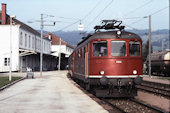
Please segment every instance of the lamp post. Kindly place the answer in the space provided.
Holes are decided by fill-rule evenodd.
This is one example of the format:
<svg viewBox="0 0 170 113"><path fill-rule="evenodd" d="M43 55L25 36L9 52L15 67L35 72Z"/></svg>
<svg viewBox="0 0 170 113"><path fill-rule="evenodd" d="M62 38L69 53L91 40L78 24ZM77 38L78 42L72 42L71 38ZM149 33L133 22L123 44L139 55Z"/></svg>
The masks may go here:
<svg viewBox="0 0 170 113"><path fill-rule="evenodd" d="M12 19L17 17L15 16L15 14L14 16L10 16L10 61L9 74L9 81L13 80L12 79ZM8 61L7 63L9 62L7 58L7 62Z"/></svg>
<svg viewBox="0 0 170 113"><path fill-rule="evenodd" d="M41 47L40 52L40 76L42 76L42 68L43 54L43 48L42 43L43 45L42 41L43 35L43 14L41 14L41 36L40 49Z"/></svg>
<svg viewBox="0 0 170 113"><path fill-rule="evenodd" d="M149 75L151 78L151 15L149 15Z"/></svg>
<svg viewBox="0 0 170 113"><path fill-rule="evenodd" d="M170 38L170 0L169 1L169 40ZM170 48L170 39L169 41L169 50Z"/></svg>
<svg viewBox="0 0 170 113"><path fill-rule="evenodd" d="M148 30L149 34L148 33L149 37L148 35L149 42L149 52L148 57L149 63L149 67L148 72L149 70L149 75L151 78L151 15L143 17L145 18L149 18L149 32Z"/></svg>
<svg viewBox="0 0 170 113"><path fill-rule="evenodd" d="M40 76L42 76L42 72L43 68L42 70L43 64L43 30L44 26L55 26L56 21L51 21L54 23L50 25L48 24L44 24L44 18L51 17L55 17L51 15L43 14L41 14L41 16L40 20L36 20L35 22L40 22L41 35L40 40ZM28 23L34 23L32 21L28 21ZM43 16L45 15L46 17Z"/></svg>

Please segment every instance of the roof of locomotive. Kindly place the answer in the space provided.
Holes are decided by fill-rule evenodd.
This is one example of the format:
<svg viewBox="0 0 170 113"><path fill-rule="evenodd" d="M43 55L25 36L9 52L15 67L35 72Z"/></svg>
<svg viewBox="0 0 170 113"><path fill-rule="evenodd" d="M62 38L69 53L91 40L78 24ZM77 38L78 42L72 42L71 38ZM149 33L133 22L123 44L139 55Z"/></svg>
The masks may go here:
<svg viewBox="0 0 170 113"><path fill-rule="evenodd" d="M138 35L130 32L123 31L122 30L121 35L119 38L117 35L117 31L110 31L106 32L98 32L94 33L92 37L90 38L94 39L109 38L113 38L113 39L117 38L122 39L141 39Z"/></svg>
<svg viewBox="0 0 170 113"><path fill-rule="evenodd" d="M113 39L141 39L138 35L130 32L125 31L121 31L121 35L119 38L117 35L117 31L108 31L106 32L97 32L81 41L82 42L79 42L76 48L74 49L76 49L87 44L89 42L94 39L110 39L108 38Z"/></svg>

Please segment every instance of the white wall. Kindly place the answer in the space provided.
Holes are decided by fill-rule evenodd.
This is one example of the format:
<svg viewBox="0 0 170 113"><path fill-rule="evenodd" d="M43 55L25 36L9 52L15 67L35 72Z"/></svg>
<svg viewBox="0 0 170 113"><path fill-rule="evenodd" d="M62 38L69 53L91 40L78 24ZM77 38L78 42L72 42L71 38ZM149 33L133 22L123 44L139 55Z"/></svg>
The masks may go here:
<svg viewBox="0 0 170 113"><path fill-rule="evenodd" d="M21 28L20 31L20 36L19 36L20 38L19 47L23 49L30 50L37 52L40 52L41 42L41 37L34 34L26 30ZM51 50L51 41L49 40L43 39L43 53L50 54Z"/></svg>
<svg viewBox="0 0 170 113"><path fill-rule="evenodd" d="M60 45L62 46L56 45L52 45L51 50L51 51L55 53L53 53L54 56L58 56L59 50L60 48L60 53L62 53L66 54L66 57L70 57L69 56L73 51L73 49L68 47L65 45Z"/></svg>
<svg viewBox="0 0 170 113"><path fill-rule="evenodd" d="M43 53L47 54L51 54L51 41L46 39L44 39L43 42Z"/></svg>
<svg viewBox="0 0 170 113"><path fill-rule="evenodd" d="M40 50L40 36L38 36L28 31L21 28L20 29L20 25L12 25L12 71L18 71L19 69L19 49L32 50L30 51L38 52L39 54ZM4 59L6 58L10 58L10 25L0 25L0 72L4 72L9 71L9 65L5 66L4 63ZM51 54L51 41L46 39L43 39L43 53L46 54Z"/></svg>
<svg viewBox="0 0 170 113"><path fill-rule="evenodd" d="M0 71L2 71L0 72L9 71L9 64L8 66L4 66L4 58L10 58L10 25L0 25ZM15 71L19 69L19 63L18 65L19 59L19 54L18 50L19 46L19 27L21 26L17 25L12 25L12 34L11 32L12 36L12 71Z"/></svg>
<svg viewBox="0 0 170 113"><path fill-rule="evenodd" d="M35 50L35 41L36 35L33 34L23 29L20 29L19 38L19 48L30 50Z"/></svg>

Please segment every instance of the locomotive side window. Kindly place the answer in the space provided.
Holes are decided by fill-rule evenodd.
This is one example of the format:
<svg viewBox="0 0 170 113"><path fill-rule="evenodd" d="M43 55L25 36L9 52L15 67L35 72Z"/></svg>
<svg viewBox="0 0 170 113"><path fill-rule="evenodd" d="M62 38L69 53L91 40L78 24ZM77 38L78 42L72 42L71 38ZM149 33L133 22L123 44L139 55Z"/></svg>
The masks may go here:
<svg viewBox="0 0 170 113"><path fill-rule="evenodd" d="M140 42L134 41L130 41L129 44L130 49L129 50L129 55L132 56L140 56Z"/></svg>
<svg viewBox="0 0 170 113"><path fill-rule="evenodd" d="M93 56L107 56L107 42L105 41L97 41L93 42Z"/></svg>
<svg viewBox="0 0 170 113"><path fill-rule="evenodd" d="M83 55L84 53L84 57L85 59L86 47L84 47L84 48L84 52Z"/></svg>
<svg viewBox="0 0 170 113"><path fill-rule="evenodd" d="M126 54L126 42L124 41L111 41L111 56L125 56Z"/></svg>

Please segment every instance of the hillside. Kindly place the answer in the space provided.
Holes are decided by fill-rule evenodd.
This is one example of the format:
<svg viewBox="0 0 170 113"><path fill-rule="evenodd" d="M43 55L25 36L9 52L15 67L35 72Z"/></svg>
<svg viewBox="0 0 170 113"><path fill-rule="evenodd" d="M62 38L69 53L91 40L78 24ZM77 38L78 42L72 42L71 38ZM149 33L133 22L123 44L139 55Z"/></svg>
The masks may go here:
<svg viewBox="0 0 170 113"><path fill-rule="evenodd" d="M169 48L169 44L170 40L168 36L168 31L167 29L163 29L161 30L157 30L152 32L151 38L153 49L153 51L161 51L162 49L162 39L164 43L164 49L168 49ZM67 32L61 31L55 31L57 32L52 32L56 35L60 37L64 40L70 44L74 46L76 46L78 42L80 42L82 40L82 36L84 36L78 31L71 31ZM148 30L137 30L139 31L133 30L125 30L131 32L138 34L142 39L144 44L148 39ZM46 33L45 31L44 33Z"/></svg>

